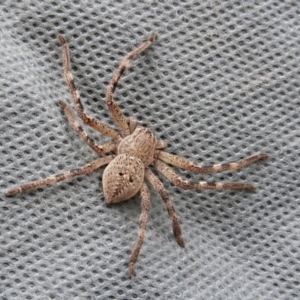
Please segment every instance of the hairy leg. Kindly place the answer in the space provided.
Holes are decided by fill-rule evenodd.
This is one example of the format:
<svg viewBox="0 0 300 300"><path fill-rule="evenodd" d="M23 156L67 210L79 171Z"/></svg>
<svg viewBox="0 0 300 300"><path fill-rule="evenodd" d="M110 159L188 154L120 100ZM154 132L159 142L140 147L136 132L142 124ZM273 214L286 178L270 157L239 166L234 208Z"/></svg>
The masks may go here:
<svg viewBox="0 0 300 300"><path fill-rule="evenodd" d="M20 186L19 187L8 190L5 194L7 196L11 196L31 190L47 185L51 185L58 182L81 175L87 174L107 164L114 159L114 155L110 155L110 156L101 157L80 168L71 170L64 173L53 175L43 179L29 182Z"/></svg>
<svg viewBox="0 0 300 300"><path fill-rule="evenodd" d="M117 70L113 76L107 88L106 95L106 102L109 109L115 122L120 128L124 137L130 134L130 129L127 120L114 100L113 97L114 92L121 77L125 70L129 65L130 61L134 59L142 52L148 48L153 42L156 34L153 31L149 36L147 40L128 54L124 57L119 66Z"/></svg>
<svg viewBox="0 0 300 300"><path fill-rule="evenodd" d="M62 35L58 35L58 40L61 46L62 52L62 58L64 75L65 81L68 87L74 103L75 110L80 118L82 119L84 123L101 133L113 139L117 139L119 136L119 132L102 122L92 117L86 115L83 106L81 102L79 93L76 88L71 70L70 58L69 49L67 43L65 39Z"/></svg>
<svg viewBox="0 0 300 300"><path fill-rule="evenodd" d="M141 197L141 208L140 223L138 233L138 239L130 257L129 264L129 278L131 278L134 274L134 272L135 264L137 260L144 240L146 233L146 227L148 219L148 215L150 208L150 194L147 186L145 182L144 182L140 191Z"/></svg>
<svg viewBox="0 0 300 300"><path fill-rule="evenodd" d="M114 142L110 142L105 144L99 145L95 143L93 139L90 138L75 119L74 115L71 108L64 102L60 100L59 99L58 103L61 108L62 108L65 115L66 116L69 123L72 128L84 142L86 142L90 148L94 150L96 153L101 154L107 153L112 151L116 151L116 145Z"/></svg>
<svg viewBox="0 0 300 300"><path fill-rule="evenodd" d="M250 184L241 182L223 182L225 183L217 182L213 182L211 183L203 181L195 182L186 181L181 177L171 168L161 161L157 160L154 164L155 168L164 176L171 182L175 185L185 189L206 190L247 190L251 191L256 190L254 186Z"/></svg>
<svg viewBox="0 0 300 300"><path fill-rule="evenodd" d="M176 213L173 205L169 198L169 197L162 183L161 182L153 173L148 167L145 172L145 177L151 184L154 188L160 195L164 202L166 208L168 212L169 216L172 221L173 233L176 239L178 244L182 247L184 247L184 242L182 237L181 230L177 215Z"/></svg>
<svg viewBox="0 0 300 300"><path fill-rule="evenodd" d="M234 171L240 169L249 165L255 162L266 159L270 156L264 153L260 154L256 154L245 158L236 162L230 163L220 164L216 164L209 166L200 166L196 165L192 162L182 157L165 152L161 151L158 156L160 160L171 165L196 173L214 173L226 171Z"/></svg>

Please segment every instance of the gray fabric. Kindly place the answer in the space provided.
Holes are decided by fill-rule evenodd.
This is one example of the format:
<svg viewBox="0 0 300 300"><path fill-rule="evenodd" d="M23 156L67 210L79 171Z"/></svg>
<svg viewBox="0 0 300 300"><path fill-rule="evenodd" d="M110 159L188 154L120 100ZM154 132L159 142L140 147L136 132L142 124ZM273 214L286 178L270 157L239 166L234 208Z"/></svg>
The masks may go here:
<svg viewBox="0 0 300 300"><path fill-rule="evenodd" d="M299 271L299 192L299 106L300 80L299 76L300 16L299 2L270 1L257 3L216 1L197 4L191 1L116 2L68 1L53 1L46 3L27 1L2 1L0 14L1 28L0 35L1 75L0 82L1 104L0 291L1 299L295 299L300 292ZM131 280L127 279L128 259L136 239L140 209L138 196L127 202L110 206L104 203L100 179L104 170L8 199L3 193L7 188L84 165L97 156L76 135L70 128L56 103L59 98L71 104L71 99L63 79L57 33L63 33L70 45L74 77L86 111L109 124L113 124L105 104L106 85L123 56L146 39L151 30L157 31L157 41L130 65L118 87L115 97L126 116L134 116L169 143L168 151L204 164L234 161L258 152L268 152L272 157L267 161L258 163L238 172L201 176L179 171L183 176L197 180L245 181L255 183L256 193L210 192L183 191L162 179L179 216L186 247L182 250L173 238L170 220L159 195L151 188L151 211L146 238L136 268L136 276ZM87 128L96 141L103 142L107 139Z"/></svg>

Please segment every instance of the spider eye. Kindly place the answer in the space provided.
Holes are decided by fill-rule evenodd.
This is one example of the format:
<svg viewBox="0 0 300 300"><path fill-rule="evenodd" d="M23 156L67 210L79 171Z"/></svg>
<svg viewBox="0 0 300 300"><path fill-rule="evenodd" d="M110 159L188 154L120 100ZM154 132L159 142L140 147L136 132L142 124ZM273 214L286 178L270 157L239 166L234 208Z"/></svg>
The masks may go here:
<svg viewBox="0 0 300 300"><path fill-rule="evenodd" d="M111 161L104 171L103 176L103 189L105 201L108 203L115 203L127 200L135 195L140 189L144 180L144 165L142 161L138 158L132 156L128 154L121 154L117 156Z"/></svg>

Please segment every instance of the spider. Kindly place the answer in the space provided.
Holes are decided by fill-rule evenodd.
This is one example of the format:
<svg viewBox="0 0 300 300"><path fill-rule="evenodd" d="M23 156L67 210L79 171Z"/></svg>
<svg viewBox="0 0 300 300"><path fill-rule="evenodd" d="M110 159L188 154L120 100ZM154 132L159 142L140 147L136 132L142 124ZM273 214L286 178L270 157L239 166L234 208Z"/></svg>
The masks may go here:
<svg viewBox="0 0 300 300"><path fill-rule="evenodd" d="M165 189L159 178L151 171L150 166L154 167L174 185L185 189L206 190L246 190L251 191L255 189L252 184L241 182L207 182L203 181L193 182L185 180L176 173L171 167L172 166L196 173L209 173L238 170L255 162L268 158L268 154L261 153L253 155L236 162L224 164L216 164L209 166L200 166L182 157L163 151L168 146L165 142L157 138L151 130L141 126L136 126L136 121L133 117L127 118L123 115L113 97L115 90L120 79L125 70L129 65L130 61L134 59L151 45L155 39L156 33L152 31L148 39L124 57L108 85L106 93L106 103L114 121L120 127L120 132L93 117L86 115L72 76L69 51L66 39L61 35L57 36L61 46L64 77L70 92L77 115L84 123L102 134L111 138L110 142L100 145L95 143L82 128L76 120L71 107L59 99L58 103L65 115L71 127L86 144L100 156L96 159L81 168L75 169L43 179L30 182L6 191L6 196L11 196L44 186L49 185L77 176L87 174L98 169L103 166L107 165L103 174L103 190L105 201L109 203L116 203L130 199L139 192L141 197L141 211L137 241L129 260L129 279L133 276L136 263L145 237L150 203L150 194L145 179L149 182L160 195L164 203L172 223L173 233L179 245L184 248L184 243L177 215Z"/></svg>

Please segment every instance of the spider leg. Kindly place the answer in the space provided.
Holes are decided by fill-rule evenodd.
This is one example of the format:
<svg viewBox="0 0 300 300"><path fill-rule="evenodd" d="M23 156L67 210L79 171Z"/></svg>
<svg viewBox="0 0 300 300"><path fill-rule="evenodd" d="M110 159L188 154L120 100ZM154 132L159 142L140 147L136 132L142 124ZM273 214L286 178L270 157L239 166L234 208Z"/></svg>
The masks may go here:
<svg viewBox="0 0 300 300"><path fill-rule="evenodd" d="M114 155L110 155L108 156L101 157L95 160L80 168L71 170L64 173L53 175L41 180L32 181L15 188L9 190L4 194L7 196L12 196L21 193L47 185L51 185L58 182L81 175L87 174L107 164L114 159Z"/></svg>
<svg viewBox="0 0 300 300"><path fill-rule="evenodd" d="M90 148L94 150L96 153L101 154L107 153L115 150L116 146L115 142L110 142L105 144L99 145L95 143L93 139L90 138L75 119L74 115L71 108L64 102L60 100L58 102L59 105L62 109L69 123L72 128L84 142L86 142Z"/></svg>
<svg viewBox="0 0 300 300"><path fill-rule="evenodd" d="M137 123L137 119L134 117L129 117L127 121L129 128L130 134L133 133L136 128Z"/></svg>
<svg viewBox="0 0 300 300"><path fill-rule="evenodd" d="M251 164L258 161L266 159L270 156L263 153L250 156L236 162L230 163L220 164L216 164L209 166L200 166L196 165L192 162L182 157L175 155L162 151L160 151L158 155L158 159L166 163L182 169L184 169L196 173L216 173L226 171L233 171L238 170Z"/></svg>
<svg viewBox="0 0 300 300"><path fill-rule="evenodd" d="M160 139L157 141L156 147L155 145L155 149L160 150L162 150L166 148L167 147L167 143L164 141Z"/></svg>
<svg viewBox="0 0 300 300"><path fill-rule="evenodd" d="M166 208L168 212L169 216L172 221L173 233L176 239L178 244L182 247L184 247L184 242L182 237L181 230L177 215L176 213L173 205L169 198L169 197L162 183L153 173L148 167L145 171L145 177L151 184L154 188L160 195L164 202Z"/></svg>
<svg viewBox="0 0 300 300"><path fill-rule="evenodd" d="M154 165L160 173L176 186L186 189L205 190L247 190L251 191L256 190L254 186L250 184L242 182L223 182L225 183L217 182L213 182L211 183L203 181L195 182L186 181L181 177L167 165L164 162L157 160Z"/></svg>
<svg viewBox="0 0 300 300"><path fill-rule="evenodd" d="M136 58L139 54L145 50L153 43L156 33L152 32L149 36L147 40L124 57L119 66L117 70L113 76L107 88L106 95L106 103L116 124L120 127L123 136L129 135L130 131L127 120L114 100L113 97L114 92L121 77L125 70L129 65L130 61Z"/></svg>
<svg viewBox="0 0 300 300"><path fill-rule="evenodd" d="M146 231L146 227L148 219L148 215L150 208L150 194L147 186L145 182L144 182L140 190L141 198L141 206L140 223L138 233L138 239L130 257L129 264L129 278L131 278L134 274L134 272L135 264L137 260L145 237Z"/></svg>
<svg viewBox="0 0 300 300"><path fill-rule="evenodd" d="M65 39L62 35L58 35L58 40L61 46L62 53L62 57L63 69L65 81L68 87L74 103L75 110L80 118L82 119L84 123L101 133L113 139L117 139L119 137L119 133L116 130L102 122L92 117L86 115L83 106L81 102L79 93L76 88L73 76L71 72L71 67L69 50L68 45Z"/></svg>

